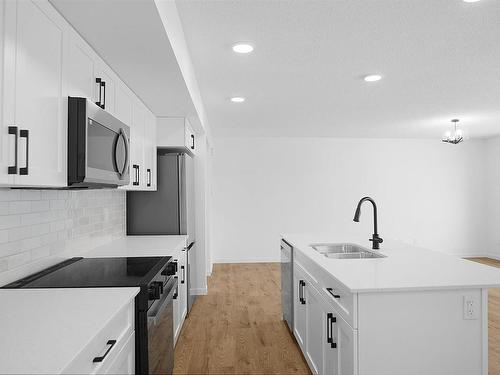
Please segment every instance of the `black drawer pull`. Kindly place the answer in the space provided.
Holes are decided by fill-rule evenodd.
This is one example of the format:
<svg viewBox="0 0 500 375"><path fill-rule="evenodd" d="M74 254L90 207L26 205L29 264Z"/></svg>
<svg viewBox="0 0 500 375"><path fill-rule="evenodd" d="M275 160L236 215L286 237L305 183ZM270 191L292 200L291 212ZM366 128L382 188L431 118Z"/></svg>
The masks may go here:
<svg viewBox="0 0 500 375"><path fill-rule="evenodd" d="M102 362L111 350L116 343L116 340L108 340L106 344L107 345L109 345L109 347L106 351L103 356L98 357L94 357L93 361L94 363L98 362Z"/></svg>
<svg viewBox="0 0 500 375"><path fill-rule="evenodd" d="M185 282L185 267L183 266L181 266L182 275L181 284L184 284Z"/></svg>
<svg viewBox="0 0 500 375"><path fill-rule="evenodd" d="M340 299L341 296L337 294L334 293L333 288L326 288L326 290L334 297L332 298L339 299Z"/></svg>
<svg viewBox="0 0 500 375"><path fill-rule="evenodd" d="M151 177L151 169L147 169L147 176L148 174L147 181L147 187L150 187L151 185L152 178Z"/></svg>
<svg viewBox="0 0 500 375"><path fill-rule="evenodd" d="M192 140L192 142L191 149L194 150L195 148L195 137L192 133L190 136Z"/></svg>
<svg viewBox="0 0 500 375"><path fill-rule="evenodd" d="M8 174L17 174L18 172L18 127L16 126L9 126L8 129L8 134L10 135L14 135L15 137L15 149L14 166L9 166L8 169Z"/></svg>
<svg viewBox="0 0 500 375"><path fill-rule="evenodd" d="M22 138L26 138L26 162L25 167L20 168L19 170L19 174L22 175L28 175L29 165L29 130L23 129L24 130L20 130L20 134L19 137Z"/></svg>
<svg viewBox="0 0 500 375"><path fill-rule="evenodd" d="M326 319L327 325L327 343L329 343L332 349L333 348L337 348L337 344L338 343L334 342L333 335L333 324L336 323L336 317L333 316L333 313L327 313L327 321Z"/></svg>
<svg viewBox="0 0 500 375"><path fill-rule="evenodd" d="M300 300L301 304L306 304L306 300L304 296L304 288L306 285L305 281L304 280L300 280L299 284L300 292L301 290L300 296Z"/></svg>

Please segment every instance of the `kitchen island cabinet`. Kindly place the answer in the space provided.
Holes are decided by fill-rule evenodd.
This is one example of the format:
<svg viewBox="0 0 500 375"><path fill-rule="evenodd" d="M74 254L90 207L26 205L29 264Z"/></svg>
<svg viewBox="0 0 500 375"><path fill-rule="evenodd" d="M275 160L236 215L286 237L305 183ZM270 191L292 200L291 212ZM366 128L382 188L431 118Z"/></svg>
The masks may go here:
<svg viewBox="0 0 500 375"><path fill-rule="evenodd" d="M450 255L411 246L387 239L379 252L386 257L359 259L330 259L310 246L316 244L353 243L364 245L367 241L356 236L283 235L283 239L293 246L294 258L293 297L294 319L294 335L312 372L318 374L361 375L422 374L433 375L486 375L488 370L487 309L487 288L500 287L500 270L478 264Z"/></svg>

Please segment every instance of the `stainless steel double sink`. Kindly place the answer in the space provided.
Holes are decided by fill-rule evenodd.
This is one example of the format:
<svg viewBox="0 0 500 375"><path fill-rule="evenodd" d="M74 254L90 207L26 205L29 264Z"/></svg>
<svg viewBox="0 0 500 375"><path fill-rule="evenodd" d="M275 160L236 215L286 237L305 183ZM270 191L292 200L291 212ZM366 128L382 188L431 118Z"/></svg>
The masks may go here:
<svg viewBox="0 0 500 375"><path fill-rule="evenodd" d="M321 254L328 258L341 259L356 259L379 258L387 257L386 256L376 251L373 251L352 243L332 243L328 244L311 244L310 246L315 250Z"/></svg>

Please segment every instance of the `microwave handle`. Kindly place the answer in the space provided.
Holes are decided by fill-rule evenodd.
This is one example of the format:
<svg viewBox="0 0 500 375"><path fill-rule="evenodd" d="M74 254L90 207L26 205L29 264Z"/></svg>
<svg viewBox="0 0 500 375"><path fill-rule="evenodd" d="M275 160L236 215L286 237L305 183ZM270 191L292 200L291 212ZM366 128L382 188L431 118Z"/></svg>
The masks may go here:
<svg viewBox="0 0 500 375"><path fill-rule="evenodd" d="M118 171L120 177L124 177L123 176L126 172L129 166L129 145L128 138L123 128L120 128L119 132L119 136L123 138L125 147L125 163L123 168L122 171ZM117 162L116 147L115 150L115 163L117 163Z"/></svg>

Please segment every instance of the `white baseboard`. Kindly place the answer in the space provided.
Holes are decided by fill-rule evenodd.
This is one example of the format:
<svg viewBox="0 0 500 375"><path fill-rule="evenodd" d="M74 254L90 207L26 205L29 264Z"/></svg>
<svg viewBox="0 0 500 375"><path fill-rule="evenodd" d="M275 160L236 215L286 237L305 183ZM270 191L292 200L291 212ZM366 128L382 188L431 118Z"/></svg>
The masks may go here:
<svg viewBox="0 0 500 375"><path fill-rule="evenodd" d="M208 294L208 290L206 286L205 288L191 288L190 290L190 294L193 295L206 295Z"/></svg>
<svg viewBox="0 0 500 375"><path fill-rule="evenodd" d="M221 260L216 260L212 263L217 264L225 264L244 263L279 263L280 261L281 260L271 259L267 260L257 259L219 259Z"/></svg>

